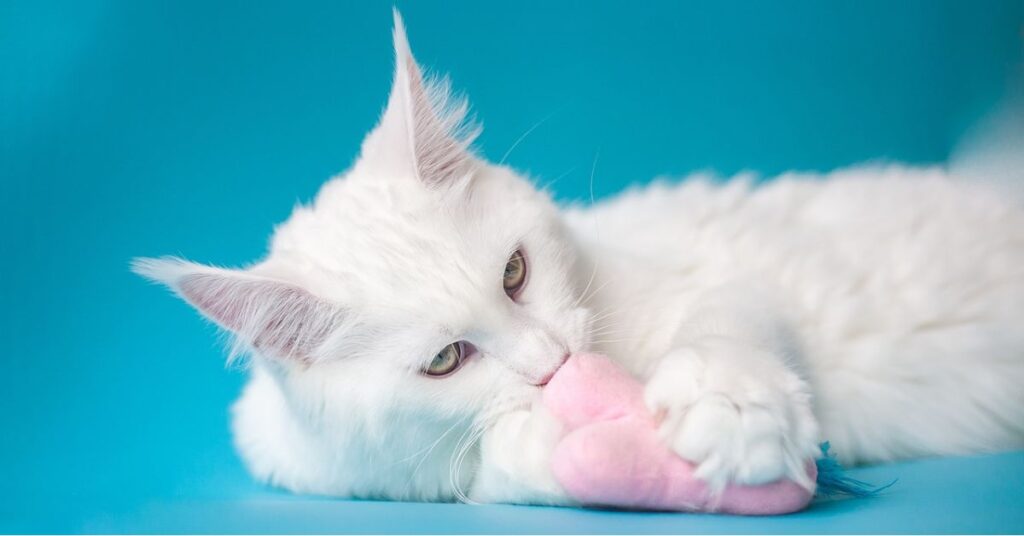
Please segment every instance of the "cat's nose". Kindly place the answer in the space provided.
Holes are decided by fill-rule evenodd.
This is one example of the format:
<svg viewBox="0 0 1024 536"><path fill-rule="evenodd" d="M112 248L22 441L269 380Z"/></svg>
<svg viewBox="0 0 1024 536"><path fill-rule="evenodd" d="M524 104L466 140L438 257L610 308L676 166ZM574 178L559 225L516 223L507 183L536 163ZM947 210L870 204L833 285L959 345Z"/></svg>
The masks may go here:
<svg viewBox="0 0 1024 536"><path fill-rule="evenodd" d="M540 387L547 385L554 376L570 357L571 353L566 351L559 361L557 366L555 367L549 372L542 377L538 382L533 384Z"/></svg>

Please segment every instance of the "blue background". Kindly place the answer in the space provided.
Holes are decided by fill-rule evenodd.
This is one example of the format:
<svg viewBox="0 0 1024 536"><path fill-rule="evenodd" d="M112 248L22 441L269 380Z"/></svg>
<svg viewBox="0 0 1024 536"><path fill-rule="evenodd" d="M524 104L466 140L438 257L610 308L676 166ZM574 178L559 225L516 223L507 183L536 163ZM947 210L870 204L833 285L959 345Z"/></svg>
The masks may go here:
<svg viewBox="0 0 1024 536"><path fill-rule="evenodd" d="M310 199L324 179L346 168L384 104L392 70L390 3L0 1L0 330L0 435L0 530L42 531L297 530L663 530L888 530L1024 530L1021 514L1003 508L1023 503L1024 457L1014 455L965 461L957 484L968 487L975 470L1002 477L970 500L926 479L947 472L946 460L900 466L906 484L889 499L821 506L800 516L770 521L448 505L392 505L293 498L251 483L231 450L226 408L238 392L244 374L225 368L218 337L186 307L127 272L131 256L177 254L209 263L238 264L261 256L273 225L285 219L296 202ZM952 1L536 2L498 4L454 1L399 2L420 63L451 73L456 86L467 92L486 128L478 149L496 161L529 129L507 161L551 186L562 200L588 200L591 169L597 198L661 174L680 175L697 168L774 173L793 168L823 170L878 157L920 163L942 162L965 130L996 105L1020 75L1024 1Z"/></svg>

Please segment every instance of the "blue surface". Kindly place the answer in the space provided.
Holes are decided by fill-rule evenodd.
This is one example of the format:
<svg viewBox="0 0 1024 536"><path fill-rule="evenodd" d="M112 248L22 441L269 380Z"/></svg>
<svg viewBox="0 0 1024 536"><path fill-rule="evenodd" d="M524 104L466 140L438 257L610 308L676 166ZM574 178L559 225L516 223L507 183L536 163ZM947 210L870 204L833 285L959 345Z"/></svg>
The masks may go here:
<svg viewBox="0 0 1024 536"><path fill-rule="evenodd" d="M345 532L366 533L696 533L1019 533L1024 531L1024 451L993 456L927 460L855 470L853 475L873 482L899 481L876 498L819 501L803 512L786 516L753 518L734 516L625 512L541 507L348 501L293 496L256 488L213 496L148 500L123 509L88 508L72 516L50 516L8 524L4 529L18 531L80 531L105 533L186 532L221 533Z"/></svg>
<svg viewBox="0 0 1024 536"><path fill-rule="evenodd" d="M0 359L0 530L254 531L379 530L702 531L901 530L949 522L959 530L1024 530L1009 508L1020 501L1020 455L972 462L931 462L894 470L904 480L881 500L830 505L777 521L531 509L353 503L293 498L263 490L249 481L231 450L226 410L243 380L239 371L226 371L214 332L185 307L127 272L131 256L178 254L210 263L238 264L260 256L273 224L286 218L295 201L309 199L324 179L347 166L383 104L391 76L390 2L340 3L0 1L0 322L4 344ZM994 106L1020 74L1022 1L918 1L808 2L528 2L517 6L435 1L401 2L415 53L425 63L451 72L457 86L467 91L486 127L479 148L497 160L529 129L540 123L507 160L548 183L562 200L588 200L591 169L597 198L655 176L711 167L728 173L747 168L773 173L792 168L826 169L876 157L915 162L942 162L965 129ZM948 473L928 469L930 463L981 473L977 480L928 480Z"/></svg>

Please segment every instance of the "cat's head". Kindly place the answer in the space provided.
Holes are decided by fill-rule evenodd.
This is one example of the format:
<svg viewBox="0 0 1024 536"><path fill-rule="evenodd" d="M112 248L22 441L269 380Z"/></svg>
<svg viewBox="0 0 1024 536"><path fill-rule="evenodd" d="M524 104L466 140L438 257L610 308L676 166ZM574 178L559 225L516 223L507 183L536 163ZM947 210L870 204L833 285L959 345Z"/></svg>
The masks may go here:
<svg viewBox="0 0 1024 536"><path fill-rule="evenodd" d="M232 334L232 354L251 354L254 365L274 379L296 419L296 428L339 447L369 449L380 463L423 462L416 456L458 423L480 422L497 412L528 403L565 359L584 345L589 314L579 306L581 270L555 205L546 194L506 167L488 164L473 154L468 146L478 131L465 125L466 103L450 97L447 84L425 78L412 56L396 11L394 37L397 65L393 87L380 123L366 138L353 168L326 183L311 205L299 207L274 233L268 257L244 269L222 269L174 259L139 259L134 270L166 285L205 316ZM401 495L371 480L362 494Z"/></svg>

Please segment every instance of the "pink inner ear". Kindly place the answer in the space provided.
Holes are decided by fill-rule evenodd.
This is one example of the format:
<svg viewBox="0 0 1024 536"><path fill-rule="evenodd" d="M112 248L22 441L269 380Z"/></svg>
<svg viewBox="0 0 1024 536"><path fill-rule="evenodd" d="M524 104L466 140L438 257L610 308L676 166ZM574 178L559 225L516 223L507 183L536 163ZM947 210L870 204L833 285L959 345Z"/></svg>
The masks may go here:
<svg viewBox="0 0 1024 536"><path fill-rule="evenodd" d="M237 288L219 276L203 274L184 276L179 283L179 290L186 300L198 309L205 315L222 327L231 331L236 331L241 328L242 306L243 302Z"/></svg>
<svg viewBox="0 0 1024 536"><path fill-rule="evenodd" d="M463 102L451 102L446 84L429 84L425 82L413 58L409 55L406 66L409 72L409 86L415 165L421 180L431 185L441 184L457 178L463 173L470 160L468 146L476 134L470 134L468 139L464 136L460 136L459 129L465 116L467 105Z"/></svg>
<svg viewBox="0 0 1024 536"><path fill-rule="evenodd" d="M472 174L476 160L469 148L481 129L467 120L468 107L466 100L452 94L447 80L424 77L412 54L400 15L395 11L394 43L396 66L391 92L386 108L377 127L364 140L358 165L363 166L382 176L412 176L431 187L450 186L458 190Z"/></svg>
<svg viewBox="0 0 1024 536"><path fill-rule="evenodd" d="M339 310L297 287L276 281L212 273L186 275L179 283L179 290L183 296L206 316L222 327L235 333L239 340L272 356L309 360L316 349L339 323L340 317Z"/></svg>

